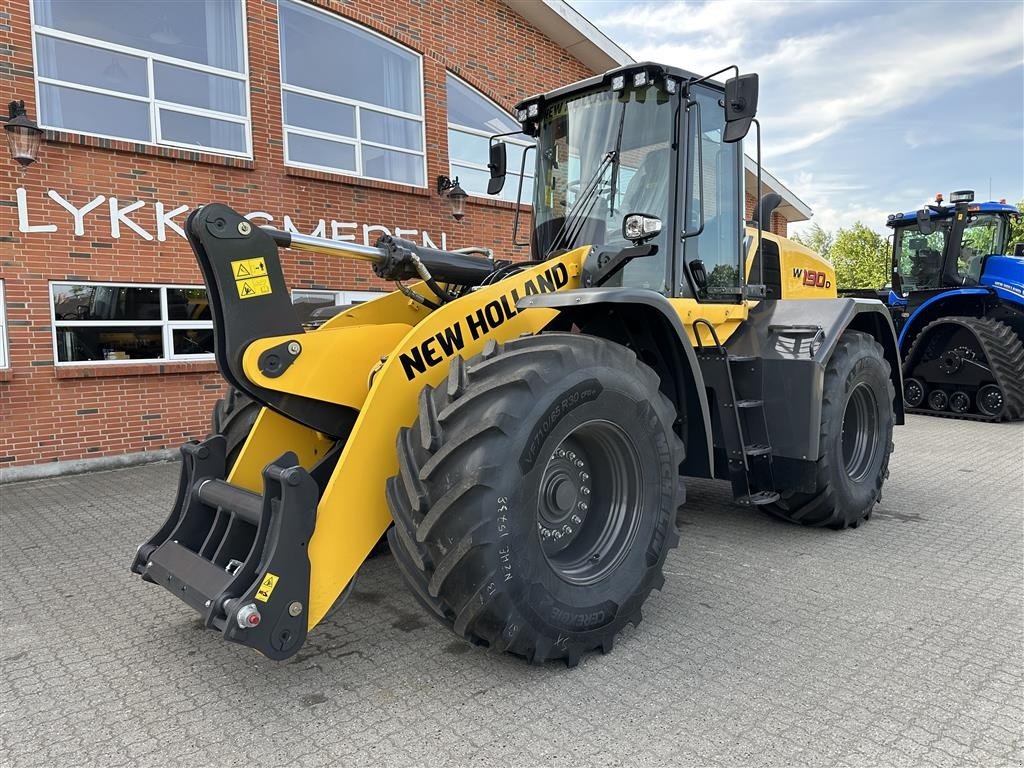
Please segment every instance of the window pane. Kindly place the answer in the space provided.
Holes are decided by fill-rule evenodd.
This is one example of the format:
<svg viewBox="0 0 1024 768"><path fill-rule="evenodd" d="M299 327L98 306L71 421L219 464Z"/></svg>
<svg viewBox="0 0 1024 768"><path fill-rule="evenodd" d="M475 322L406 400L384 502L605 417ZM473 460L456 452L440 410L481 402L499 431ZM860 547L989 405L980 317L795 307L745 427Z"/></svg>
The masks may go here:
<svg viewBox="0 0 1024 768"><path fill-rule="evenodd" d="M449 140L449 157L453 162L458 161L466 162L478 165L486 165L489 161L489 138L453 130L449 130L448 134ZM507 166L510 171L513 166L510 161Z"/></svg>
<svg viewBox="0 0 1024 768"><path fill-rule="evenodd" d="M336 292L318 291L305 291L297 290L292 292L292 301L293 305L304 304L319 306L332 306L339 302Z"/></svg>
<svg viewBox="0 0 1024 768"><path fill-rule="evenodd" d="M366 145L362 145L363 175L374 178L401 182L420 186L424 185L423 157L419 155L413 155Z"/></svg>
<svg viewBox="0 0 1024 768"><path fill-rule="evenodd" d="M690 181L694 204L687 227L694 228L699 227L702 208L704 228L700 235L685 240L685 255L687 260L702 259L708 274L708 296L728 295L727 290L738 288L740 284L740 255L739 250L743 213L739 207L740 196L736 184L739 176L732 172L738 162L739 143L723 143L724 113L718 105L718 93L702 87L696 90L701 116L701 136L692 136L691 151L702 160L701 169L694 168L694 176ZM627 199L623 202L623 208L629 211L645 210L644 206L638 206ZM703 177L703 199L700 199L701 186L696 175L699 171ZM642 166L637 173L637 181L644 183L642 175L645 171ZM696 154L696 141L700 142L700 154ZM634 265L627 264L626 272Z"/></svg>
<svg viewBox="0 0 1024 768"><path fill-rule="evenodd" d="M420 57L377 35L329 14L307 8L285 0L279 2L279 20L282 78L285 83L415 114L422 115Z"/></svg>
<svg viewBox="0 0 1024 768"><path fill-rule="evenodd" d="M172 328L172 355L189 355L214 354L214 333L212 328L190 329Z"/></svg>
<svg viewBox="0 0 1024 768"><path fill-rule="evenodd" d="M460 186L467 192L473 194L482 196L486 195L486 190L489 179L489 175L488 171L464 166L452 163L450 167L450 176L458 178ZM505 182L506 189L513 180L511 176L507 176Z"/></svg>
<svg viewBox="0 0 1024 768"><path fill-rule="evenodd" d="M90 321L101 320L161 320L159 289L121 286L71 285L52 285L52 296L56 321L70 321L79 320Z"/></svg>
<svg viewBox="0 0 1024 768"><path fill-rule="evenodd" d="M502 110L459 79L448 73L446 80L448 122L485 131L492 134L503 133L520 130L520 125Z"/></svg>
<svg viewBox="0 0 1024 768"><path fill-rule="evenodd" d="M145 59L72 42L39 35L37 39L36 62L38 73L43 76L140 96L148 96L147 68Z"/></svg>
<svg viewBox="0 0 1024 768"><path fill-rule="evenodd" d="M457 176L461 187L471 194L488 197L492 199L500 199L516 203L519 187L519 175L511 172L507 174L502 191L497 195L487 195L487 184L490 176L487 171L452 163L450 167L450 175ZM528 176L524 179L521 203L528 205L532 203L533 187L533 178Z"/></svg>
<svg viewBox="0 0 1024 768"><path fill-rule="evenodd" d="M40 122L45 126L140 141L151 141L148 103L129 100L40 83Z"/></svg>
<svg viewBox="0 0 1024 768"><path fill-rule="evenodd" d="M243 71L241 0L147 0L143 2L127 2L118 0L33 0L36 24L100 40L239 72Z"/></svg>
<svg viewBox="0 0 1024 768"><path fill-rule="evenodd" d="M224 150L243 153L247 150L244 124L225 121L203 116L160 109L160 135L162 140L192 145L199 148Z"/></svg>
<svg viewBox="0 0 1024 768"><path fill-rule="evenodd" d="M376 112L363 108L361 112L361 139L416 150L422 150L422 126L421 122Z"/></svg>
<svg viewBox="0 0 1024 768"><path fill-rule="evenodd" d="M168 320L211 320L211 314L206 289L200 288L167 288Z"/></svg>
<svg viewBox="0 0 1024 768"><path fill-rule="evenodd" d="M355 147L351 144L347 144L296 134L289 133L287 137L288 155L289 162L294 162L322 166L352 172L356 171Z"/></svg>
<svg viewBox="0 0 1024 768"><path fill-rule="evenodd" d="M58 362L73 362L103 360L121 360L158 359L163 356L161 326L139 326L135 327L56 327L57 356Z"/></svg>
<svg viewBox="0 0 1024 768"><path fill-rule="evenodd" d="M288 126L305 128L355 138L355 107L285 91L284 96L284 121Z"/></svg>
<svg viewBox="0 0 1024 768"><path fill-rule="evenodd" d="M167 101L245 116L245 87L242 81L154 61L154 77L155 97L159 100Z"/></svg>

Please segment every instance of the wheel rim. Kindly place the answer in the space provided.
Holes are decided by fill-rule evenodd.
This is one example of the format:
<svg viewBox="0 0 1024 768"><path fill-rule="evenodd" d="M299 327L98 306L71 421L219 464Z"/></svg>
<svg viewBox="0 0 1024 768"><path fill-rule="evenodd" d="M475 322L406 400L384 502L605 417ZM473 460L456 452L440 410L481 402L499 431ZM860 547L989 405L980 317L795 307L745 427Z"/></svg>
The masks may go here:
<svg viewBox="0 0 1024 768"><path fill-rule="evenodd" d="M593 584L604 578L618 566L629 552L638 527L643 505L642 473L638 450L625 432L613 423L602 420L591 420L575 427L562 441L551 455L543 473L538 494L537 522L541 548L548 563L562 580L579 585Z"/></svg>
<svg viewBox="0 0 1024 768"><path fill-rule="evenodd" d="M965 413L970 409L971 403L970 397L966 392L960 391L956 391L950 396L949 403L950 410L957 413Z"/></svg>
<svg viewBox="0 0 1024 768"><path fill-rule="evenodd" d="M977 402L978 408L984 415L992 417L999 416L1003 410L1004 404L1004 399L1000 388L994 384L988 384L979 389L977 397Z"/></svg>
<svg viewBox="0 0 1024 768"><path fill-rule="evenodd" d="M871 468L878 444L878 427L879 423L877 403L874 393L866 383L860 383L854 388L847 402L842 429L842 446L844 463L847 474L854 482L858 482L864 478Z"/></svg>
<svg viewBox="0 0 1024 768"><path fill-rule="evenodd" d="M948 404L948 397L945 391L939 390L935 390L929 394L928 399L929 407L934 410L939 411L945 410Z"/></svg>
<svg viewBox="0 0 1024 768"><path fill-rule="evenodd" d="M907 378L904 384L904 399L907 405L911 407L917 407L924 401L924 388L921 382L915 378Z"/></svg>

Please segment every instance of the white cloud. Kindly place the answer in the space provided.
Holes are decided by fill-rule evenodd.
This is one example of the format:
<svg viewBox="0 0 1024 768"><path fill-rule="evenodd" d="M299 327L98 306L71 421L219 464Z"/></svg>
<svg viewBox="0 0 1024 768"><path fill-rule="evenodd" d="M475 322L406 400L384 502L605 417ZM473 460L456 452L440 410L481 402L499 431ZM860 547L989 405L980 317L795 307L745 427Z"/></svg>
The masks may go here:
<svg viewBox="0 0 1024 768"><path fill-rule="evenodd" d="M888 212L907 209L945 179L935 178L935 167L925 159L936 152L961 153L968 143L1024 141L1022 93L1024 79L972 125L951 136L945 128L957 110L955 103L941 101L943 94L1020 68L1024 62L1024 3L931 4L923 23L921 4L885 4L742 2L668 2L624 6L591 3L586 6L594 22L639 60L659 61L704 74L734 63L761 76L760 118L764 127L764 164L815 210L813 221L830 230L859 220L881 232ZM915 179L910 170L916 163L922 173Z"/></svg>
<svg viewBox="0 0 1024 768"><path fill-rule="evenodd" d="M937 34L935 24L919 24L920 6L888 4L886 14L865 15L860 23L824 22L821 27L779 38L775 26L797 29L807 16L827 11L830 4L747 2L723 0L701 4L680 2L617 7L593 18L598 27L611 32L637 59L659 61L704 74L734 63L761 74L762 92L761 116L766 128L765 157L770 159L801 151L860 122L868 121L933 97L950 76L963 81L978 75L990 76L1022 65L1022 32L1024 5L971 6L971 13L957 13L954 34Z"/></svg>

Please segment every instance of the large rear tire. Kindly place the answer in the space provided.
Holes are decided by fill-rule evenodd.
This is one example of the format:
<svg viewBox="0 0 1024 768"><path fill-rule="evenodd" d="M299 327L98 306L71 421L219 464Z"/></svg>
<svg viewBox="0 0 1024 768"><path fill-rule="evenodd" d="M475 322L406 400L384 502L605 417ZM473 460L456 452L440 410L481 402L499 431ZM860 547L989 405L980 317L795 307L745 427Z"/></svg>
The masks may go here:
<svg viewBox="0 0 1024 768"><path fill-rule="evenodd" d="M881 346L869 334L849 330L844 332L826 368L824 384L818 461L816 467L816 489L812 492L786 492L778 502L768 506L768 511L792 522L810 526L825 526L837 529L855 527L869 518L874 505L881 497L882 486L889 473L889 459L893 448L892 435L894 422L893 403L895 392L890 376L890 368Z"/></svg>
<svg viewBox="0 0 1024 768"><path fill-rule="evenodd" d="M643 601L664 583L662 568L668 550L679 542L674 519L684 496L678 468L684 457L683 443L673 429L676 411L659 390L659 378L628 349L601 339L575 334L543 334L489 347L468 362L455 358L446 384L421 391L417 421L398 435L399 474L387 482L387 497L395 522L388 539L401 572L420 601L445 625L472 643L522 656L535 663L561 658L571 666L590 650L608 651L626 623L639 623Z"/></svg>

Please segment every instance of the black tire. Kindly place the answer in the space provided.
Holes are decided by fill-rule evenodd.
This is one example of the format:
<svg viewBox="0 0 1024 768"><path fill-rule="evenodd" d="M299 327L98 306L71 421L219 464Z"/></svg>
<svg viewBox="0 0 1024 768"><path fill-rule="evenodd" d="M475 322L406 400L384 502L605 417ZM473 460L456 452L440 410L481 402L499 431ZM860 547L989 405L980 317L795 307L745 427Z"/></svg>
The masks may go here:
<svg viewBox="0 0 1024 768"><path fill-rule="evenodd" d="M819 450L816 472L816 490L810 493L786 492L778 502L768 506L768 511L792 522L810 526L825 526L837 529L855 527L869 518L874 505L881 497L882 486L889 473L889 459L893 448L892 435L894 422L893 403L895 392L882 347L869 334L849 330L843 333L826 369L824 385Z"/></svg>
<svg viewBox="0 0 1024 768"><path fill-rule="evenodd" d="M226 442L226 466L227 472L231 471L260 411L262 406L247 395L230 386L225 397L217 400L212 411L211 424L212 433L224 435Z"/></svg>
<svg viewBox="0 0 1024 768"><path fill-rule="evenodd" d="M399 568L415 595L442 623L472 643L524 657L535 663L561 658L572 667L590 650L611 651L615 636L628 623L638 624L647 595L664 585L662 569L668 550L679 542L674 519L684 496L679 471L685 448L673 429L675 408L659 391L658 376L625 347L592 337L570 334L543 334L488 347L469 361L454 359L445 385L421 391L417 421L398 435L399 474L387 482L387 497L395 522L388 538Z"/></svg>

